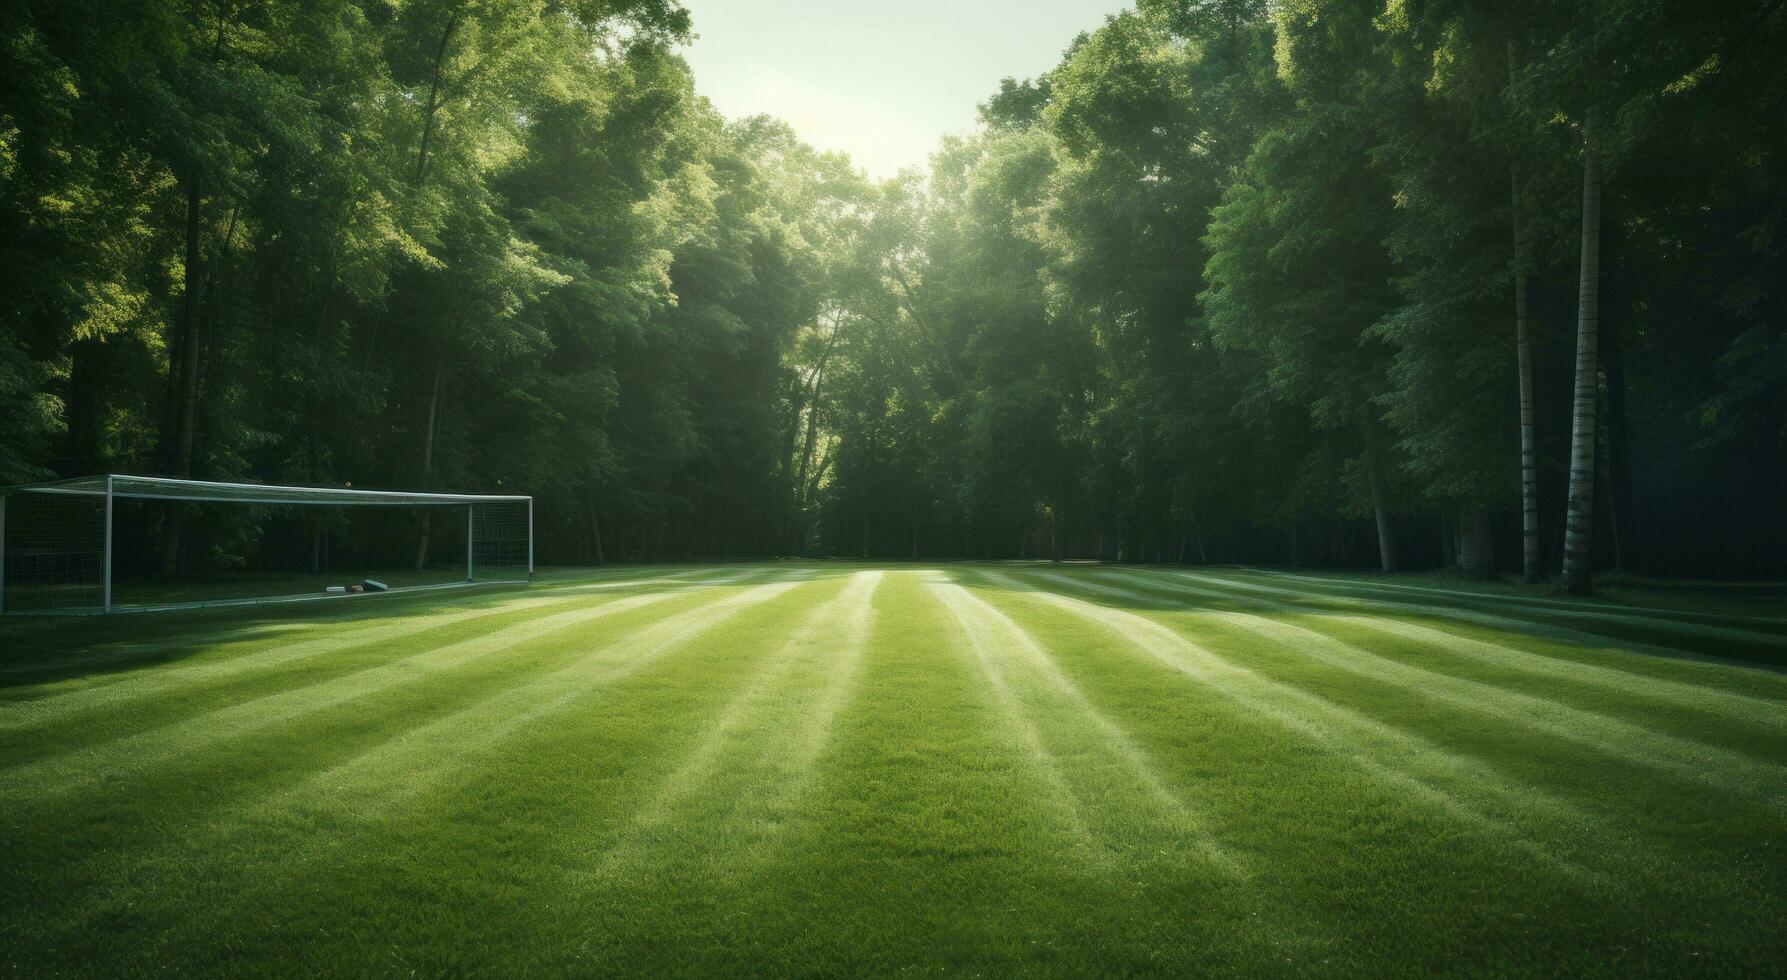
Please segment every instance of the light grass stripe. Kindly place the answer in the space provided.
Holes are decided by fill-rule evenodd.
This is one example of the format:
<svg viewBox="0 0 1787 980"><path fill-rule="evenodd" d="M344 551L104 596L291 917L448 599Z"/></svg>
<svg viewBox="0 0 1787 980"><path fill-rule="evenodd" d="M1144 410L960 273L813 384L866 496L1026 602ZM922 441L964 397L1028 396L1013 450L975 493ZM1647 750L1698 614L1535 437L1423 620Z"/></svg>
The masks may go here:
<svg viewBox="0 0 1787 980"><path fill-rule="evenodd" d="M1413 691L1419 695L1524 726L1630 764L1780 807L1787 769L1734 752L1661 733L1615 718L1490 684L1408 664L1299 625L1264 616L1208 609L1192 609L1190 614L1220 621L1346 672ZM1140 575L1119 572L1106 574L1131 580L1142 579L1143 586L1208 597L1227 598L1220 592L1177 584L1161 584ZM1077 584L1089 590L1125 598L1147 599L1146 593L1083 580ZM1257 608L1268 604L1261 600L1249 601ZM1038 573L1056 581L1065 577Z"/></svg>
<svg viewBox="0 0 1787 980"><path fill-rule="evenodd" d="M119 775L153 771L191 755L195 750L324 710L363 699L587 623L600 618L667 601L674 592L621 598L598 606L577 608L516 624L492 634L477 636L435 647L388 662L310 684L256 697L160 728L83 747L4 770L8 777L0 790L0 799L19 797L39 798L103 784Z"/></svg>
<svg viewBox="0 0 1787 980"><path fill-rule="evenodd" d="M856 692L857 680L877 617L874 604L885 574L874 570L875 588L853 607L836 628L837 642L821 674L820 691L811 706L790 728L791 737L777 760L779 772L786 775L778 789L763 796L758 812L746 816L752 824L771 828L757 856L760 862L769 860L772 847L785 839L786 817L811 793L820 760L832 742L837 717Z"/></svg>
<svg viewBox="0 0 1787 980"><path fill-rule="evenodd" d="M762 576L766 570L733 571L722 569L699 569L689 571L639 578L600 581L596 582L574 582L530 587L530 592L561 593L565 592L582 593L608 591L652 585L698 585L703 587L730 584Z"/></svg>
<svg viewBox="0 0 1787 980"><path fill-rule="evenodd" d="M1143 750L1123 730L1093 704L1029 632L1003 612L957 583L932 583L933 595L954 614L982 671L994 689L1006 714L1020 725L1031 752L1045 772L1052 790L1062 795L1079 826L1085 827L1084 806L1065 780L1063 763L1045 747L1038 726L1025 716L1030 711L1006 675L1009 669L1023 670L1065 702L1067 708L1095 730L1119 770L1126 770L1144 808L1155 810L1164 829L1175 838L1189 842L1199 855L1229 876L1247 877L1246 862L1211 836L1207 817L1194 811L1166 785ZM1114 850L1107 841L1103 849L1114 855ZM1113 805L1108 799L1097 802Z"/></svg>
<svg viewBox="0 0 1787 980"><path fill-rule="evenodd" d="M472 705L412 727L329 768L313 772L279 790L259 795L239 807L208 812L202 821L177 828L177 837L188 852L228 862L243 840L265 833L269 821L317 828L325 817L359 822L436 788L440 782L483 760L480 751L517 734L598 687L637 673L753 605L798 587L805 576L797 574L794 581L767 584L681 611L632 633L607 640L547 674L506 686ZM335 831L305 835L300 845L281 852L281 874L290 880L346 842L344 834ZM96 856L88 875L119 888L140 880L157 858L154 853ZM659 603L670 596L638 597Z"/></svg>
<svg viewBox="0 0 1787 980"><path fill-rule="evenodd" d="M326 618L257 623L248 627L246 633L220 644L207 644L207 637L231 626L227 621L208 622L186 633L148 643L110 644L104 651L82 658L36 659L26 663L0 663L0 674L13 675L45 674L72 668L108 664L122 664L186 650L199 644L212 646L205 656L226 655L237 648L258 646L288 634L311 632L320 627L339 631L338 636L364 629L386 630L390 626L400 632L417 619L430 619L441 615L439 596L429 603L435 611L414 612L420 594L401 594L388 597L369 597L377 602L354 609L352 615L338 619ZM497 591L447 598L448 603L474 597L478 601L494 600L512 609L514 601L537 603L542 593L616 590L654 584L684 584L695 581L705 585L720 584L749 578L761 572L743 572L724 577L701 580L697 576L725 571L717 568L610 581L617 571L598 582L581 581L536 585L502 599ZM139 675L128 673L81 678L79 689L59 693L72 694L128 682ZM47 702L48 697L29 701L0 702L0 717L12 706ZM465 610L467 616L476 616L481 610Z"/></svg>
<svg viewBox="0 0 1787 980"><path fill-rule="evenodd" d="M1007 728L1021 743L1031 772L1043 785L1048 806L1063 829L1071 851L1080 852L1079 841L1094 841L1089 863L1100 872L1108 874L1114 870L1116 856L1109 843L1093 833L1085 815L1083 805L1069 786L1058 762L1047 748L1035 723L1027 714L1006 678L1003 669L988 650L990 643L985 621L965 616L961 601L942 595L933 585L932 593L950 610L968 640L969 658L991 696L992 705Z"/></svg>
<svg viewBox="0 0 1787 980"><path fill-rule="evenodd" d="M1580 810L1532 787L1511 785L1500 772L1474 759L1449 752L1416 735L1231 662L1169 628L1146 617L1037 588L998 572L983 572L987 581L1013 589L1015 594L1049 604L1114 635L1136 649L1221 696L1343 758L1386 785L1399 789L1575 879L1592 880L1601 876L1557 854L1522 830L1519 823L1592 824ZM1515 817L1490 812L1442 786L1444 780L1460 781L1481 796L1490 797Z"/></svg>
<svg viewBox="0 0 1787 980"><path fill-rule="evenodd" d="M451 774L472 764L479 754L572 705L595 690L643 671L749 608L775 598L803 584L804 578L756 586L683 612L632 633L595 646L554 670L503 688L469 706L417 726L360 755L316 775L278 799L326 810L354 812L361 815L418 795Z"/></svg>
<svg viewBox="0 0 1787 980"><path fill-rule="evenodd" d="M766 710L763 702L804 658L819 653L858 659L866 636L872 600L884 573L880 571L852 572L841 592L818 607L770 657L749 683L726 703L705 733L632 818L631 825L603 853L593 872L599 877L613 878L627 874L652 861L651 851L662 828L677 818L681 806L711 783L725 750L756 740L744 730L751 717ZM805 760L789 773L797 780L804 779L818 752L797 752ZM782 755L782 739L773 739L753 749L759 757ZM797 728L786 731L782 738L800 743L811 735ZM742 834L712 834L713 828L703 828L712 836L740 840ZM749 807L749 797L736 800L734 805ZM836 651L827 641L837 637Z"/></svg>
<svg viewBox="0 0 1787 980"><path fill-rule="evenodd" d="M115 682L57 693L41 699L0 704L0 730L13 730L65 722L72 716L119 709L135 702L172 693L198 685L226 681L280 668L300 661L470 622L574 602L576 598L540 598L513 599L497 606L397 618L353 629L331 628L328 635L268 649L249 650L221 659L210 659L197 663L156 667L135 672Z"/></svg>

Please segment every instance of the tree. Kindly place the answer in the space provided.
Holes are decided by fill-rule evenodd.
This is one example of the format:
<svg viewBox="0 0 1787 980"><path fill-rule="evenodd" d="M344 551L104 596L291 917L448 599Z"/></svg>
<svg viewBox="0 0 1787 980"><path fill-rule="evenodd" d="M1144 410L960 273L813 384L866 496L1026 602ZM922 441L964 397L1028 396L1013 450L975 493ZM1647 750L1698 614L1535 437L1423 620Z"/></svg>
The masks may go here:
<svg viewBox="0 0 1787 980"><path fill-rule="evenodd" d="M1591 588L1595 464L1599 433L1596 425L1599 390L1598 359L1601 195L1600 150L1592 118L1583 125L1581 252L1576 342L1575 393L1573 401L1568 514L1562 581L1565 591L1586 594Z"/></svg>

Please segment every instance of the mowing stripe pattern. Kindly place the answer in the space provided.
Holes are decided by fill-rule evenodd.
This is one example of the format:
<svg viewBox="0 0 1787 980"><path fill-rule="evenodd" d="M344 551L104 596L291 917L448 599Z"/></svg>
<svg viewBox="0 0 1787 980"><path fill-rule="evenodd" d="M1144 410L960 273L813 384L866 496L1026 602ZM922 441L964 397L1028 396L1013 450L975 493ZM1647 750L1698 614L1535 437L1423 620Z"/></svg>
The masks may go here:
<svg viewBox="0 0 1787 980"><path fill-rule="evenodd" d="M1787 973L1778 930L1787 908L1787 620L1764 602L1626 604L1358 577L1250 570L792 562L554 573L531 589L379 599L293 613L244 610L0 632L0 882L0 972L23 975L316 973L993 974Z"/></svg>

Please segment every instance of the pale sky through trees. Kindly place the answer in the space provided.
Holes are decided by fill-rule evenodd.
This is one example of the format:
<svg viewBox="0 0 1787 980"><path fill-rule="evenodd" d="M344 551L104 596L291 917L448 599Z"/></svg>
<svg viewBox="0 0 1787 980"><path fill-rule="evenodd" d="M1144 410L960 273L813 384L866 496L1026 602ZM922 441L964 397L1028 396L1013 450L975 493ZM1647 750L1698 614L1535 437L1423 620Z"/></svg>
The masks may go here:
<svg viewBox="0 0 1787 980"><path fill-rule="evenodd" d="M730 118L765 112L790 122L805 141L820 149L845 151L874 177L888 177L904 166L923 165L943 134L972 129L976 106L995 91L1000 77L1032 77L1053 67L1076 34L1098 28L1106 16L1130 6L1122 0L911 0L899 3L870 3L857 0L688 0L699 38L685 51L702 93Z"/></svg>

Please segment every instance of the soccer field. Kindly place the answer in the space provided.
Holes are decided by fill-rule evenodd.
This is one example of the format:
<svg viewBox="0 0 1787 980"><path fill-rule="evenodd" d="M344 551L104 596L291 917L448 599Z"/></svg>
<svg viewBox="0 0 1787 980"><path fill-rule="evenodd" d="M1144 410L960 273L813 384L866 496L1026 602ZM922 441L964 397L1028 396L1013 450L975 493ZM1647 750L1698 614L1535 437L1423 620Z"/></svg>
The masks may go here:
<svg viewBox="0 0 1787 980"><path fill-rule="evenodd" d="M1776 593L1656 591L1635 606L1417 579L1093 566L783 563L555 573L534 586L218 612L0 623L1 973L648 973L1520 973L1781 974L1787 965L1787 606Z"/></svg>

